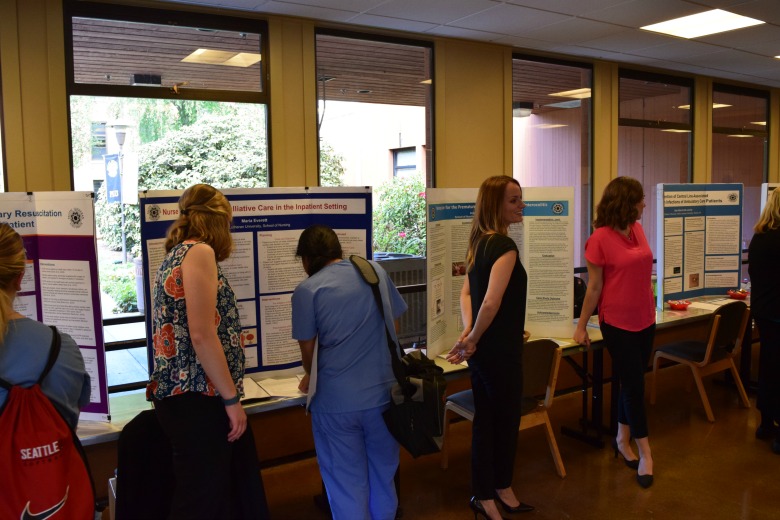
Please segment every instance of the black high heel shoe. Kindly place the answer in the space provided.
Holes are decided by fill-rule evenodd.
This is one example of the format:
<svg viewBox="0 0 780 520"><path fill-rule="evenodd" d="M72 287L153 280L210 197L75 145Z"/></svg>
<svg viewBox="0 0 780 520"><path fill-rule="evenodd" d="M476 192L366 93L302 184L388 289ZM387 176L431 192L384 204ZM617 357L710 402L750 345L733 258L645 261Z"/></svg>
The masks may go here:
<svg viewBox="0 0 780 520"><path fill-rule="evenodd" d="M633 470L638 470L639 464L639 460L637 459L633 460L629 460L625 458L625 457L619 449L617 444L617 440L614 438L612 438L612 446L614 451L614 455L616 459L620 455L624 462L626 466Z"/></svg>
<svg viewBox="0 0 780 520"><path fill-rule="evenodd" d="M638 483L642 488L646 489L652 486L654 479L652 474L644 475L638 473L636 478Z"/></svg>
<svg viewBox="0 0 780 520"><path fill-rule="evenodd" d="M489 520L489 517L486 511L478 499L473 495L469 503L470 507L474 513L475 517L475 520L479 520L480 517L486 519L484 520ZM503 516L501 520L506 520Z"/></svg>
<svg viewBox="0 0 780 520"><path fill-rule="evenodd" d="M495 500L499 503L508 514L521 513L534 511L534 506L520 502L518 506L511 507L503 501L498 494L499 493L494 493Z"/></svg>

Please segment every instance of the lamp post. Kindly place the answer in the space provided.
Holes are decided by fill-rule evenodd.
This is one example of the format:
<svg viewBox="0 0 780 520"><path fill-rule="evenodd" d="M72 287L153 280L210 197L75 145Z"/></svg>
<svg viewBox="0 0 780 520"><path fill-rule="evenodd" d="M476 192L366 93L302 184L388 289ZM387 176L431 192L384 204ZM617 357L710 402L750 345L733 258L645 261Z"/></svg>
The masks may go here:
<svg viewBox="0 0 780 520"><path fill-rule="evenodd" d="M121 188L124 168L123 165L123 148L127 135L128 130L131 125L119 122L110 125L114 130L115 136L119 149L118 166ZM122 259L123 263L127 263L126 232L125 225L124 202L124 195L120 193L121 236L122 238Z"/></svg>

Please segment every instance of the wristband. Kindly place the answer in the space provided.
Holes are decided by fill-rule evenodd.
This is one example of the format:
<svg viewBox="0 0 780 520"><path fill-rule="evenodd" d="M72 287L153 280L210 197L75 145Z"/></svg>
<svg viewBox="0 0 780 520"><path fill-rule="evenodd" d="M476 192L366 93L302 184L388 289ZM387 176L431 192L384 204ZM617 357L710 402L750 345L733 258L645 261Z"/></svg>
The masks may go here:
<svg viewBox="0 0 780 520"><path fill-rule="evenodd" d="M240 397L238 393L234 396L235 397L228 399L224 399L223 397L223 402L224 406L230 406L240 402Z"/></svg>

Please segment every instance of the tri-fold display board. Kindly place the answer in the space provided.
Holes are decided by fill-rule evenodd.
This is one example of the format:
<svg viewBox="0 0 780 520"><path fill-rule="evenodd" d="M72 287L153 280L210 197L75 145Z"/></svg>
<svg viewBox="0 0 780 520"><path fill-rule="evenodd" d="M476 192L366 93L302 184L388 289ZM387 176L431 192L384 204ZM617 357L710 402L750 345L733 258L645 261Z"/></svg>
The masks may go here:
<svg viewBox="0 0 780 520"><path fill-rule="evenodd" d="M247 373L263 372L265 376L286 376L300 372L300 349L291 332L291 297L295 288L306 276L300 261L295 255L298 240L302 230L313 224L325 224L334 229L339 238L346 259L351 253L369 257L371 249L372 201L370 188L265 188L261 189L231 189L221 190L230 202L233 210L232 234L234 246L231 256L220 264L237 298L245 345ZM183 191L147 191L139 193L146 308L151 309L150 294L155 275L165 255L164 240L168 228L179 216L178 200ZM151 338L151 313L147 312L147 337ZM151 371L152 353L150 344L149 361Z"/></svg>
<svg viewBox="0 0 780 520"><path fill-rule="evenodd" d="M517 243L521 261L528 274L527 308L524 327L535 337L571 337L574 329L572 316L573 302L574 213L573 209L574 187L527 187L522 189L525 205L523 222L510 227L509 234ZM465 261L469 235L478 189L474 188L426 189L427 213L427 261L428 303L427 346L429 358L450 350L462 331L459 297L467 272Z"/></svg>
<svg viewBox="0 0 780 520"><path fill-rule="evenodd" d="M727 290L740 288L741 263L743 184L659 184L657 191L657 276L658 280L657 307L662 308L665 300L674 300L706 295L726 295Z"/></svg>

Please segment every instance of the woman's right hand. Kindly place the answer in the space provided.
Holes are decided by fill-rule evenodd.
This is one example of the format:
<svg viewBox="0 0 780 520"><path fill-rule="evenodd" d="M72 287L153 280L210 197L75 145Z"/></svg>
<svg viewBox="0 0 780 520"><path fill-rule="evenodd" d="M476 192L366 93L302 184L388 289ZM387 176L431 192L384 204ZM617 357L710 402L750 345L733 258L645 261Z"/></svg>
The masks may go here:
<svg viewBox="0 0 780 520"><path fill-rule="evenodd" d="M301 379L301 380L298 386L299 391L300 391L305 394L308 394L310 381L310 376L309 374L305 374Z"/></svg>
<svg viewBox="0 0 780 520"><path fill-rule="evenodd" d="M591 342L586 328L584 327L577 327L574 333L573 338L574 341L581 345L586 345L584 346L590 347Z"/></svg>
<svg viewBox="0 0 780 520"><path fill-rule="evenodd" d="M234 442L240 438L246 430L247 424L247 417L244 409L240 402L224 407L228 416L230 427L227 440L230 442Z"/></svg>

